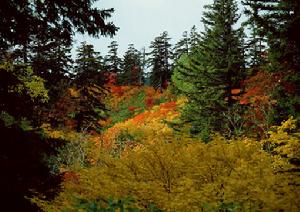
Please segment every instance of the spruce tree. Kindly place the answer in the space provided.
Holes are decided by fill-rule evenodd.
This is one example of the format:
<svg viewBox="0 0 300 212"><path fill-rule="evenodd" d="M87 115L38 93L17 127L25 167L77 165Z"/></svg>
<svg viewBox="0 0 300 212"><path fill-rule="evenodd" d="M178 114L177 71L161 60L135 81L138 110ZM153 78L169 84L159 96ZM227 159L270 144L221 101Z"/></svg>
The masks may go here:
<svg viewBox="0 0 300 212"><path fill-rule="evenodd" d="M116 74L120 73L120 70L121 60L118 55L118 43L116 41L112 41L108 47L108 54L105 58L105 62L108 66L108 71Z"/></svg>
<svg viewBox="0 0 300 212"><path fill-rule="evenodd" d="M196 26L194 25L191 29L189 35L189 40L190 52L198 46L200 41L200 35L197 30Z"/></svg>
<svg viewBox="0 0 300 212"><path fill-rule="evenodd" d="M159 90L165 89L170 78L171 74L171 67L170 63L171 57L171 48L170 39L167 32L163 32L160 36L156 37L155 40L151 42L150 49L152 49L150 53L149 54L150 56L148 60L148 64L152 67L152 71L150 73L150 77L151 85L157 89L161 89Z"/></svg>
<svg viewBox="0 0 300 212"><path fill-rule="evenodd" d="M75 81L77 85L86 85L94 83L94 84L103 85L104 83L104 78L102 75L101 71L103 71L103 67L102 62L103 59L99 52L96 52L93 45L82 42L80 46L78 47L77 51L77 55L75 69Z"/></svg>
<svg viewBox="0 0 300 212"><path fill-rule="evenodd" d="M300 25L300 1L294 0L244 0L243 2L246 7L246 13L248 16L261 30L262 35L266 37L268 45L267 58L268 62L265 66L265 70L284 75L284 79L283 77L274 91L271 95L276 100L277 104L274 108L276 116L274 119L277 120L277 124L286 119L291 115L295 117L300 116L300 95L299 97L300 89L300 33L299 29Z"/></svg>
<svg viewBox="0 0 300 212"><path fill-rule="evenodd" d="M172 58L174 61L178 60L182 54L188 54L190 51L190 39L187 31L184 31L182 35L182 37L175 45L173 49L173 53Z"/></svg>
<svg viewBox="0 0 300 212"><path fill-rule="evenodd" d="M247 52L246 53L247 61L247 65L252 71L253 72L249 74L253 74L258 71L261 66L265 65L267 61L265 56L267 52L267 42L266 38L263 34L262 32L262 28L258 26L251 20L250 19L247 23L250 34L247 40L246 47Z"/></svg>
<svg viewBox="0 0 300 212"><path fill-rule="evenodd" d="M102 58L99 52L96 52L93 45L82 42L76 51L78 52L76 60L74 85L78 90L80 92L80 96L76 98L76 105L75 118L77 122L77 131L92 129L98 129L97 121L102 118L104 118L103 114L106 110L105 106L102 101L105 94L104 87L105 79L103 71Z"/></svg>
<svg viewBox="0 0 300 212"><path fill-rule="evenodd" d="M119 80L121 84L126 85L140 85L141 83L143 72L142 68L141 53L136 49L135 49L133 44L128 45L128 49L125 53L122 63L122 69L121 67L122 72L120 75Z"/></svg>
<svg viewBox="0 0 300 212"><path fill-rule="evenodd" d="M246 13L258 26L262 28L262 34L267 36L269 48L269 59L273 66L274 71L282 69L288 69L299 70L300 66L300 43L299 39L300 35L299 29L300 23L300 2L293 0L244 0L243 2L246 7Z"/></svg>
<svg viewBox="0 0 300 212"><path fill-rule="evenodd" d="M244 60L243 55L243 32L242 28L235 29L233 28L240 16L237 13L238 9L237 4L234 0L216 0L213 4L205 7L206 11L202 20L206 30L201 34L202 39L196 49L189 55L183 55L180 59L172 77L175 87L185 94L188 98L188 102L182 114L182 121L187 122L191 125L191 134L200 135L203 139L207 139L212 131L218 131L231 136L234 130L233 124L229 121L232 117L228 117L228 111L233 109L235 102L235 98L231 90L239 87L240 81L243 77Z"/></svg>

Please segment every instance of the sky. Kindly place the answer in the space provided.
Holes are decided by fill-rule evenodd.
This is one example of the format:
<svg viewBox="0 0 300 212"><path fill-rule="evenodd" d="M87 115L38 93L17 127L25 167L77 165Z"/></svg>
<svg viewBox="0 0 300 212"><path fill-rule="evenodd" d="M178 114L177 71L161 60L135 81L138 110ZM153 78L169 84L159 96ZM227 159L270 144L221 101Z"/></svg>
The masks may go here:
<svg viewBox="0 0 300 212"><path fill-rule="evenodd" d="M85 35L76 34L75 38L76 42L71 55L75 56L75 48L83 41L94 45L96 51L100 52L104 56L107 52L107 47L113 39L119 43L119 56L122 56L127 49L129 44L134 44L136 49L141 50L144 46L147 50L152 40L164 31L168 31L169 35L172 39L171 43L176 43L181 38L183 31L189 31L194 24L200 32L204 29L201 20L204 5L211 4L214 0L99 0L93 5L101 9L115 8L115 12L112 14L112 18L108 20L113 22L116 26L120 28L113 38L105 37L101 37L96 39Z"/></svg>

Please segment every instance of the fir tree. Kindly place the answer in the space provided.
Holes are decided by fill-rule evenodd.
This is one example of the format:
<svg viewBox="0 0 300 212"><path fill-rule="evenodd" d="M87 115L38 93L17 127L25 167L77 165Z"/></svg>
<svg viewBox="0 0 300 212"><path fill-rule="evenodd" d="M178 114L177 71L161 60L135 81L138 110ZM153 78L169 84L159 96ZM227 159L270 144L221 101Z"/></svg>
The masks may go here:
<svg viewBox="0 0 300 212"><path fill-rule="evenodd" d="M182 35L182 37L175 45L173 49L173 55L172 59L175 61L179 59L182 54L188 54L190 51L190 39L187 31L184 31Z"/></svg>
<svg viewBox="0 0 300 212"><path fill-rule="evenodd" d="M278 70L286 69L290 69L299 70L300 66L300 43L299 39L300 35L299 31L300 21L300 2L293 0L245 0L243 2L246 7L246 13L262 30L262 34L267 37L269 46L269 57L270 61L273 66L272 68Z"/></svg>
<svg viewBox="0 0 300 212"><path fill-rule="evenodd" d="M261 30L262 35L267 38L268 48L267 56L268 62L265 67L266 70L284 75L284 77L271 95L275 98L277 103L274 114L276 114L275 120L279 123L291 115L295 116L299 116L300 106L300 99L299 95L300 91L300 38L300 33L299 29L300 25L300 2L295 0L244 0L243 2L246 7L246 13L249 17Z"/></svg>
<svg viewBox="0 0 300 212"><path fill-rule="evenodd" d="M249 20L247 24L249 28L250 32L250 36L248 37L248 41L246 45L247 53L246 51L246 56L248 60L248 67L252 69L254 72L258 71L259 67L260 67L266 64L267 45L267 41L265 36L264 36L262 32L262 28L256 25L253 21Z"/></svg>
<svg viewBox="0 0 300 212"><path fill-rule="evenodd" d="M243 51L242 28L234 29L233 27L237 22L239 18L237 5L234 0L216 0L213 4L205 7L207 9L202 20L205 26L205 31L202 35L202 39L198 47L189 55L184 55L180 58L173 77L172 77L175 87L188 96L188 103L185 108L182 115L182 120L191 124L191 133L200 135L203 139L207 139L209 134L213 131L217 131L225 133L229 136L234 132L234 126L227 120L232 118L227 116L227 112L234 107L235 97L232 93L232 89L239 87L240 80L243 78L243 68L244 64Z"/></svg>
<svg viewBox="0 0 300 212"><path fill-rule="evenodd" d="M191 28L189 35L189 40L190 52L199 45L200 39L200 35L197 31L197 29L195 25Z"/></svg>
<svg viewBox="0 0 300 212"><path fill-rule="evenodd" d="M140 85L141 83L143 73L142 67L141 69L142 64L141 59L141 53L136 49L135 49L133 44L130 44L127 51L125 53L122 63L122 69L121 67L122 73L120 74L119 81L120 83L126 85Z"/></svg>
<svg viewBox="0 0 300 212"><path fill-rule="evenodd" d="M116 41L112 41L110 45L108 47L108 54L105 58L105 63L106 63L108 67L108 71L114 73L119 74L120 72L121 59L119 58L118 53L118 43Z"/></svg>
<svg viewBox="0 0 300 212"><path fill-rule="evenodd" d="M77 85L87 85L92 83L100 85L104 85L104 77L100 74L103 69L102 61L102 57L99 52L94 51L94 46L83 42L80 45L77 50L77 54L75 70L75 81Z"/></svg>
<svg viewBox="0 0 300 212"><path fill-rule="evenodd" d="M149 53L150 56L148 62L152 69L150 76L151 85L160 90L165 89L170 78L171 74L171 67L170 63L171 55L171 48L170 39L167 32L163 32L160 36L155 38L156 39L152 42L149 48L153 50Z"/></svg>

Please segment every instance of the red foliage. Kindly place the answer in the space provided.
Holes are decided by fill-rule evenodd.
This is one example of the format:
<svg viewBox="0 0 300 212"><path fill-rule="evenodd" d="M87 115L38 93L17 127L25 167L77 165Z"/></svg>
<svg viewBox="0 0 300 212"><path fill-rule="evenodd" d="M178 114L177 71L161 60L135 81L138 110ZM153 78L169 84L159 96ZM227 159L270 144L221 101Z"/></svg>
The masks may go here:
<svg viewBox="0 0 300 212"><path fill-rule="evenodd" d="M112 72L105 72L104 75L106 78L107 84L110 85L115 85L117 81L117 74Z"/></svg>
<svg viewBox="0 0 300 212"><path fill-rule="evenodd" d="M150 97L148 97L147 99L146 97L145 104L147 108L151 108L154 104L154 99Z"/></svg>
<svg viewBox="0 0 300 212"><path fill-rule="evenodd" d="M171 101L171 102L164 103L160 105L161 108L171 110L175 110L176 108L176 102L175 101Z"/></svg>
<svg viewBox="0 0 300 212"><path fill-rule="evenodd" d="M128 109L129 111L133 112L137 109L139 109L137 107L133 106L129 106Z"/></svg>
<svg viewBox="0 0 300 212"><path fill-rule="evenodd" d="M112 86L111 89L111 93L114 95L119 97L123 95L124 94L124 90L123 90L122 86Z"/></svg>

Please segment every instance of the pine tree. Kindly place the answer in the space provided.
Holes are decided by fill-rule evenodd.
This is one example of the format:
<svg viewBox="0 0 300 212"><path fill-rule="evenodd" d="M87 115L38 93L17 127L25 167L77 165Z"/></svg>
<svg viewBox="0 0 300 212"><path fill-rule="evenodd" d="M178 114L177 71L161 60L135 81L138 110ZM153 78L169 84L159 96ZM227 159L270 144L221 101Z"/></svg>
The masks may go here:
<svg viewBox="0 0 300 212"><path fill-rule="evenodd" d="M150 56L148 62L149 66L153 67L152 68L152 72L151 70L150 77L151 85L156 88L161 90L166 88L169 78L170 80L171 72L171 67L170 63L171 55L171 48L170 39L167 32L163 32L160 36L155 38L155 40L151 42L150 49L153 49L152 50L149 54Z"/></svg>
<svg viewBox="0 0 300 212"><path fill-rule="evenodd" d="M205 32L201 34L202 39L196 49L189 55L183 55L180 59L172 77L175 87L188 96L188 103L185 108L182 115L182 120L191 124L191 133L200 135L203 139L207 139L211 131L219 131L229 136L234 132L234 127L228 120L232 118L227 116L227 112L233 109L235 101L235 97L232 93L232 89L239 87L240 80L243 78L243 68L244 64L243 51L243 32L242 28L234 29L233 27L237 22L239 18L237 14L238 8L235 0L216 0L213 4L205 7L207 9L202 20L205 26Z"/></svg>
<svg viewBox="0 0 300 212"><path fill-rule="evenodd" d="M114 35L117 29L112 23L106 21L114 11L114 9L107 9L101 10L92 6L94 0L79 1L75 0L56 0L46 1L38 0L34 1L28 0L23 0L21 1L1 1L0 14L0 23L1 27L0 32L0 49L8 49L12 46L20 48L22 52L23 62L27 63L29 47L36 35L48 36L54 40L59 40L65 42L66 45L71 45L74 32L87 33L92 36L99 37L99 35L106 35L110 36Z"/></svg>
<svg viewBox="0 0 300 212"><path fill-rule="evenodd" d="M76 107L75 119L77 120L77 131L92 129L96 129L99 127L97 123L98 119L104 118L103 115L106 110L105 106L102 101L105 94L103 86L104 86L105 80L103 69L102 58L99 52L96 52L93 45L82 42L76 51L78 52L76 60L74 84L77 88L81 95L77 98Z"/></svg>

